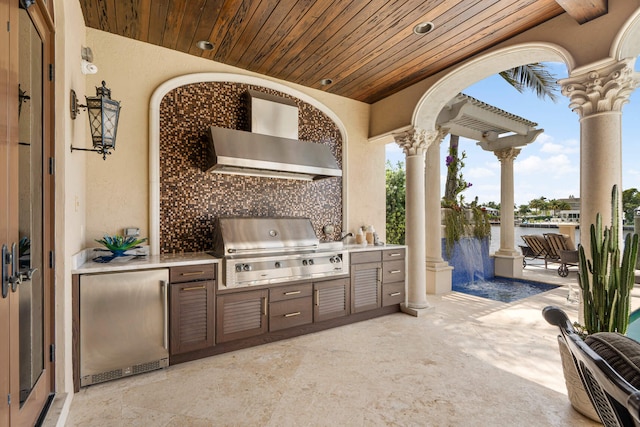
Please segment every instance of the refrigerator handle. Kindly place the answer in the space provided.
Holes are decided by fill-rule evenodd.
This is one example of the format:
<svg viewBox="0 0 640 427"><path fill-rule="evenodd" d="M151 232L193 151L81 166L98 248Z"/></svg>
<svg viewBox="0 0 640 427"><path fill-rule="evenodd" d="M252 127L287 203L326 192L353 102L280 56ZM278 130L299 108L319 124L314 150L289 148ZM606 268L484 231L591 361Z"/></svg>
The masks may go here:
<svg viewBox="0 0 640 427"><path fill-rule="evenodd" d="M167 281L162 280L160 282L162 290L163 310L163 346L167 351L168 349L168 291Z"/></svg>

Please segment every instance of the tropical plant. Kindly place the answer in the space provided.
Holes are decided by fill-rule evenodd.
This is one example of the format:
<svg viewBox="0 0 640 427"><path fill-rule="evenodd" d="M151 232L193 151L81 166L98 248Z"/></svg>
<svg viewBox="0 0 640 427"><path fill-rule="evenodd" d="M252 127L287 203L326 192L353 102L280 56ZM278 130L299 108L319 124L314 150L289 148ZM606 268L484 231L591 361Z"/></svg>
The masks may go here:
<svg viewBox="0 0 640 427"><path fill-rule="evenodd" d="M463 201L461 193L473 184L466 182L461 171L465 165L464 160L466 157L466 152L458 153L458 146L459 136L451 134L450 137L449 151L446 160L447 174L445 186L444 205L463 205Z"/></svg>
<svg viewBox="0 0 640 427"><path fill-rule="evenodd" d="M638 251L638 234L626 235L622 257L619 246L619 221L618 192L616 184L612 190L612 222L610 227L603 227L600 212L596 217L596 223L590 225L591 260L587 259L583 245L579 245L579 282L582 294L584 325L584 331L588 334L605 331L610 332L626 333L629 320L630 291L634 285L634 272Z"/></svg>
<svg viewBox="0 0 640 427"><path fill-rule="evenodd" d="M445 250L448 257L450 258L456 241L457 243L463 235L464 236L468 224L465 213L462 207L457 205L452 205L445 210L443 218L445 229Z"/></svg>
<svg viewBox="0 0 640 427"><path fill-rule="evenodd" d="M405 244L405 210L406 188L406 174L404 168L404 163L398 162L395 168L387 160L386 169L386 239L387 243L396 244Z"/></svg>
<svg viewBox="0 0 640 427"><path fill-rule="evenodd" d="M555 78L542 63L533 63L516 67L501 72L498 74L520 93L524 92L527 89L533 90L540 99L548 98L555 102L557 98L558 85Z"/></svg>
<svg viewBox="0 0 640 427"><path fill-rule="evenodd" d="M624 216L624 220L625 224L634 224L635 211L640 205L640 192L635 188L629 188L631 189L624 190L622 194L622 200Z"/></svg>

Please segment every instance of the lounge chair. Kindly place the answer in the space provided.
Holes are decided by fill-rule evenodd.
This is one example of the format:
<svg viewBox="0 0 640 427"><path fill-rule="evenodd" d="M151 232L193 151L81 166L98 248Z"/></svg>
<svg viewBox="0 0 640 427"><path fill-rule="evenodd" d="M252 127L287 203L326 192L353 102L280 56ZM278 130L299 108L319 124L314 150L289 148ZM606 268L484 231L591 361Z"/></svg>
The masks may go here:
<svg viewBox="0 0 640 427"><path fill-rule="evenodd" d="M558 307L549 306L544 308L543 315L546 321L551 324L559 327L561 334L560 339L564 340L571 354L576 369L591 401L597 413L605 427L616 426L640 426L640 379L638 363L640 356L640 343L617 333L605 332L590 335L583 341L574 329L566 314Z"/></svg>
<svg viewBox="0 0 640 427"><path fill-rule="evenodd" d="M547 262L552 259L551 257L549 245L548 243L542 235L523 235L522 238L526 244L529 249L523 249L523 266L527 267L526 266L526 259L528 258L532 260L535 259L539 259L543 260L545 264L545 268L547 268Z"/></svg>
<svg viewBox="0 0 640 427"><path fill-rule="evenodd" d="M560 262L560 266L558 269L558 274L562 277L567 277L569 273L569 266L578 266L578 253L572 240L566 234L551 233L547 233L543 235L548 244L550 252L550 258L554 260L554 262Z"/></svg>

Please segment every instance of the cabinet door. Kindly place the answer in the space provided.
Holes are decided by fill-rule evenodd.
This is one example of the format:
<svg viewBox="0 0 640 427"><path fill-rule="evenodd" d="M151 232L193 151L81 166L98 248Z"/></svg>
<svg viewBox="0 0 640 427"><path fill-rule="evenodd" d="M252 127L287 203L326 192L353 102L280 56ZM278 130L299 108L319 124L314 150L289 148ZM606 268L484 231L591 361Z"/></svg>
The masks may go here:
<svg viewBox="0 0 640 427"><path fill-rule="evenodd" d="M214 296L215 281L201 281L180 283L171 285L170 354L177 354L213 346L215 337Z"/></svg>
<svg viewBox="0 0 640 427"><path fill-rule="evenodd" d="M216 343L221 343L262 334L267 332L267 322L268 290L255 290L222 295L218 295L217 300L216 339Z"/></svg>
<svg viewBox="0 0 640 427"><path fill-rule="evenodd" d="M343 316L347 316L350 312L350 282L348 278L313 283L314 284L314 321L317 322Z"/></svg>
<svg viewBox="0 0 640 427"><path fill-rule="evenodd" d="M356 313L381 307L381 263L377 262L375 263L356 264L351 266L351 312Z"/></svg>

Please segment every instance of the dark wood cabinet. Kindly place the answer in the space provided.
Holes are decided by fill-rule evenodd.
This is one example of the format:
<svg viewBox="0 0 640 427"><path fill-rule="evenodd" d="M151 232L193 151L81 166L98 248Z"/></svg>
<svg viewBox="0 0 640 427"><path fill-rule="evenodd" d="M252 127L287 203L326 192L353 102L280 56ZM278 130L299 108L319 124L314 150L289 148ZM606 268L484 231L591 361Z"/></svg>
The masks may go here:
<svg viewBox="0 0 640 427"><path fill-rule="evenodd" d="M170 355L178 354L210 347L215 344L215 265L200 265L173 267L170 270L171 293L170 298Z"/></svg>
<svg viewBox="0 0 640 427"><path fill-rule="evenodd" d="M269 290L269 331L276 331L293 327L312 323L313 319L312 298L312 283L302 283L300 284L276 287Z"/></svg>
<svg viewBox="0 0 640 427"><path fill-rule="evenodd" d="M203 270L194 265L187 268L171 268L170 275L172 283L171 305L171 355L175 354L170 363L174 364L319 331L398 312L405 297L405 248L381 248L371 250L357 251L349 253L350 275L340 277L311 279L294 283L267 285L234 289L217 289L215 270Z"/></svg>
<svg viewBox="0 0 640 427"><path fill-rule="evenodd" d="M399 249L387 250L382 251L382 306L386 306L403 303L405 300L406 269L405 248L397 248Z"/></svg>
<svg viewBox="0 0 640 427"><path fill-rule="evenodd" d="M382 306L381 290L382 276L382 251L367 251L351 254L351 265L350 269L351 279L351 313L357 313L378 308Z"/></svg>
<svg viewBox="0 0 640 427"><path fill-rule="evenodd" d="M316 322L332 319L349 315L350 311L350 282L349 278L337 279L313 283L314 294L313 309L314 314L313 317Z"/></svg>
<svg viewBox="0 0 640 427"><path fill-rule="evenodd" d="M234 293L219 295L217 297L216 338L216 343L222 343L238 339L250 337L266 333L268 329L267 314L269 289L260 289L262 290L244 291Z"/></svg>

